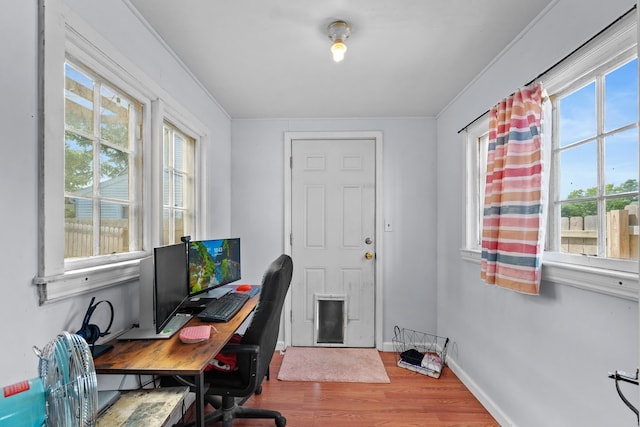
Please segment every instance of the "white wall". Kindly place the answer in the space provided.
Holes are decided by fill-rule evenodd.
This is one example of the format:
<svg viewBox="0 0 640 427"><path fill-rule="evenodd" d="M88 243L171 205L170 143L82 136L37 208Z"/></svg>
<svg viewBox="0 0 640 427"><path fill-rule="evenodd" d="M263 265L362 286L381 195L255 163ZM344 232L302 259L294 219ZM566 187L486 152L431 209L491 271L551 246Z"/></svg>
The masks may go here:
<svg viewBox="0 0 640 427"><path fill-rule="evenodd" d="M460 251L463 239L461 232L464 218L464 148L462 138L457 131L515 89L531 80L632 7L634 2L627 0L559 0L556 4L443 111L437 119L437 160L438 306L438 332L453 339L450 358L465 381L492 409L503 425L534 426L637 426L635 415L617 397L613 381L607 378L608 372L618 369L634 372L638 362L638 303L553 283L543 282L540 296L527 296L485 285L479 278L479 265L461 260ZM625 389L637 403L637 387L631 386Z"/></svg>
<svg viewBox="0 0 640 427"><path fill-rule="evenodd" d="M635 418L617 397L606 372L616 369L634 370L637 365L638 329L638 303L544 282L540 297L528 297L483 285L479 279L479 266L460 260L463 216L463 144L456 131L504 96L538 74L632 6L630 0L559 0L549 13L471 85L436 120L426 119L242 120L232 122L120 2L67 0L68 4L114 46L182 104L189 107L211 132L212 146L207 148L208 166L216 168L216 189L207 199L211 235L234 234L243 238L243 265L246 281L258 281L269 262L283 250L283 144L285 131L382 130L384 139L384 211L393 223L393 231L384 235L384 341L390 342L394 325L426 331L436 330L454 340L450 354L461 375L505 424L524 426L636 426ZM4 156L0 156L0 195L4 242L0 247L0 320L5 326L0 332L3 351L0 357L0 385L37 376L37 360L31 351L32 345L42 346L63 329L77 330L92 294L39 307L31 279L36 275L38 238L37 231L37 10L35 1L11 0L11 12L0 15L0 34L2 41L0 120L3 125ZM131 322L137 311L137 287L134 282L94 294L99 299L108 298L116 306L115 330ZM97 310L94 321L101 326L107 323ZM516 52L516 48L530 48L531 56ZM525 67L515 65L517 60L526 62Z"/></svg>
<svg viewBox="0 0 640 427"><path fill-rule="evenodd" d="M0 386L11 384L24 379L36 377L38 361L32 350L33 345L41 348L63 330L76 331L80 326L91 297L110 300L116 308L114 331L130 325L137 315L138 293L136 282L42 306L38 305L36 290L31 281L37 274L38 225L37 190L38 169L37 100L37 1L10 0L10 5L4 4L6 13L0 14L0 36L2 40L0 68L0 91L3 95L0 110L3 154L0 158L0 221L3 225L0 255L0 337L3 350L0 355ZM122 1L70 0L66 3L110 43L181 104L188 107L210 131L211 145L205 149L209 166L219 168L215 190L208 199L208 214L215 219L209 232L217 234L227 234L230 227L229 195L230 119L132 14ZM104 330L108 323L108 306L102 303L91 320Z"/></svg>
<svg viewBox="0 0 640 427"><path fill-rule="evenodd" d="M363 131L381 131L383 135L383 212L393 225L393 231L384 233L383 281L384 341L391 343L394 325L415 329L435 332L435 305L436 301L435 262L436 245L435 214L435 120L426 118L387 119L232 120L232 234L243 239L243 273L248 280L259 279L267 265L284 250L283 236L284 232L283 212L284 202L284 132Z"/></svg>

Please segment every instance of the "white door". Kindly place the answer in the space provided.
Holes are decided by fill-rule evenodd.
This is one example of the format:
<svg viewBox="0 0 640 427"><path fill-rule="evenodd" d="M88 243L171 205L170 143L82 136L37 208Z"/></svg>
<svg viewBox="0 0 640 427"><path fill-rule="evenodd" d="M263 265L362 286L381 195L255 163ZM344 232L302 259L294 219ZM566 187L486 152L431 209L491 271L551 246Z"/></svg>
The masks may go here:
<svg viewBox="0 0 640 427"><path fill-rule="evenodd" d="M291 340L293 346L324 346L373 347L375 343L375 177L375 139L334 140L292 140L291 215L291 248L294 261L294 279L291 290L292 315L291 320ZM326 324L327 319L331 321L333 326ZM323 338L326 333L330 336L328 340ZM339 337L336 341L336 326Z"/></svg>

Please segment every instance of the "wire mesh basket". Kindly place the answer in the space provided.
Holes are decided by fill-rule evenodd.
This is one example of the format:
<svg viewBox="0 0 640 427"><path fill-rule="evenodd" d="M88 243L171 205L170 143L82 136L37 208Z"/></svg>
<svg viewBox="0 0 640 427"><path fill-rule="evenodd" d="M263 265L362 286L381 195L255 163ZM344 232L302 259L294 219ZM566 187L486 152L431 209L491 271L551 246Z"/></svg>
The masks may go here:
<svg viewBox="0 0 640 427"><path fill-rule="evenodd" d="M435 378L439 378L446 363L446 356L449 338L439 336L395 326L394 333L393 344L397 362L397 366L425 375Z"/></svg>

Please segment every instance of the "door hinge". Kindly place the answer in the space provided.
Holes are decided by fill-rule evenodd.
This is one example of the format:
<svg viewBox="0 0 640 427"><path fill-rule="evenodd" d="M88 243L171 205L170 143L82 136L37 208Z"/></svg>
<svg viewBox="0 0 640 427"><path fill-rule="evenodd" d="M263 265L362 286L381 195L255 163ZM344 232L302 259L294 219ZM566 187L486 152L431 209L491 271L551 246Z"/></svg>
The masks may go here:
<svg viewBox="0 0 640 427"><path fill-rule="evenodd" d="M293 158L294 157L290 156L290 169L293 169Z"/></svg>
<svg viewBox="0 0 640 427"><path fill-rule="evenodd" d="M293 242L292 233L290 233L290 246L293 246Z"/></svg>

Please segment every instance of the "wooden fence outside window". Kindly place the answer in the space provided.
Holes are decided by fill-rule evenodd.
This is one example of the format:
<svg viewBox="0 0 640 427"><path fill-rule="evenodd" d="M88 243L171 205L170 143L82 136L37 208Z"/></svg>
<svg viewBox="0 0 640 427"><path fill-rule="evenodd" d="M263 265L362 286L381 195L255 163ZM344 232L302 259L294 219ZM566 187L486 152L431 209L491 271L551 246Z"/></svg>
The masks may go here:
<svg viewBox="0 0 640 427"><path fill-rule="evenodd" d="M606 254L607 258L630 259L638 259L638 236L639 232L638 221L638 205L630 205L622 210L614 210L607 212L606 223L606 232L607 236L606 247ZM597 255L597 216L588 216L584 217L561 217L561 252L566 253L593 255Z"/></svg>
<svg viewBox="0 0 640 427"><path fill-rule="evenodd" d="M67 218L65 221L65 258L87 257L94 255L93 250L94 238L93 233L94 229L92 219L74 219ZM125 253L129 251L129 219L115 219L113 220L102 220L100 225L99 236L99 254Z"/></svg>

